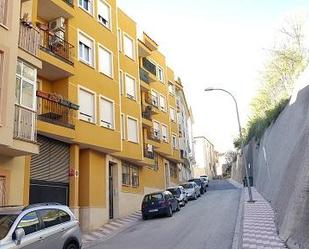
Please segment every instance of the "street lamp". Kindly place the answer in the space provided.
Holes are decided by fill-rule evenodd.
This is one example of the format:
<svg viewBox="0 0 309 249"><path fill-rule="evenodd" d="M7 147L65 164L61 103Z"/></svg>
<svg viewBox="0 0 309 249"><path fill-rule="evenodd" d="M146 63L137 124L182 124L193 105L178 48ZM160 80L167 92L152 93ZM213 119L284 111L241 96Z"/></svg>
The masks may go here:
<svg viewBox="0 0 309 249"><path fill-rule="evenodd" d="M222 91L228 94L233 98L235 105L236 109L237 117L239 132L241 143L241 154L243 154L243 162L245 166L245 170L247 183L248 188L249 200L248 202L254 202L253 198L252 200L252 195L250 183L249 179L248 170L246 162L246 160L243 149L244 149L244 145L240 120L238 106L237 102L234 96L228 91L224 89L219 88L215 88L209 87L210 88L206 88L205 91Z"/></svg>

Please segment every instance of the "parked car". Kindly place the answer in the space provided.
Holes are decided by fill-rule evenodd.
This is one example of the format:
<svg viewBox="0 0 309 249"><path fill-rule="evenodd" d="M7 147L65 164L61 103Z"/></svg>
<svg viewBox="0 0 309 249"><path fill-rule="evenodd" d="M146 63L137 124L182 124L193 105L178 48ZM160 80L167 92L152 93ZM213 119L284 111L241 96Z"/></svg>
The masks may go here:
<svg viewBox="0 0 309 249"><path fill-rule="evenodd" d="M208 188L209 182L209 177L206 175L201 175L200 177L205 179L206 181L206 185Z"/></svg>
<svg viewBox="0 0 309 249"><path fill-rule="evenodd" d="M202 187L204 191L204 193L207 192L207 183L205 178L201 177L200 178L202 182Z"/></svg>
<svg viewBox="0 0 309 249"><path fill-rule="evenodd" d="M0 248L19 248L30 249L34 248L55 249L79 249L82 245L81 233L78 220L74 216L69 207L55 203L43 203L41 204L36 204L25 207L20 206L0 207Z"/></svg>
<svg viewBox="0 0 309 249"><path fill-rule="evenodd" d="M189 200L196 200L200 195L200 190L198 186L195 182L189 182L181 184L186 191L187 192L187 196Z"/></svg>
<svg viewBox="0 0 309 249"><path fill-rule="evenodd" d="M192 178L194 179L190 179L189 182L195 182L198 186L200 190L200 193L203 194L204 194L205 191L203 183L201 179L199 178ZM205 187L206 189L206 186Z"/></svg>
<svg viewBox="0 0 309 249"><path fill-rule="evenodd" d="M187 201L187 194L183 187L181 186L177 186L175 187L171 187L166 190L170 192L171 192L175 198L176 198L179 203L180 206L185 206L185 205Z"/></svg>
<svg viewBox="0 0 309 249"><path fill-rule="evenodd" d="M163 191L161 192L157 192L145 195L143 199L141 210L142 210L142 216L144 220L159 215L167 215L165 216L170 217L172 216L174 211L178 211L180 210L180 206L178 202L171 192L167 191Z"/></svg>

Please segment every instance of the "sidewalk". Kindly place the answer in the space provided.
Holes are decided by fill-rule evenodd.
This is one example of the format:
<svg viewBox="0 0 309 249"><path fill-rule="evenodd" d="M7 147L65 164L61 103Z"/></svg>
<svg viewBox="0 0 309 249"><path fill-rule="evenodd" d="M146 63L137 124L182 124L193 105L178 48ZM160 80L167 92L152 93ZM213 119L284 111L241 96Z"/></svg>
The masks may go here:
<svg viewBox="0 0 309 249"><path fill-rule="evenodd" d="M141 219L141 213L142 212L138 211L126 217L113 220L99 228L89 233L85 234L82 235L83 247L84 248L86 248L102 242L116 235L127 228L133 225Z"/></svg>
<svg viewBox="0 0 309 249"><path fill-rule="evenodd" d="M243 233L242 248L245 249L257 248L258 249L280 249L287 248L284 243L279 237L277 233L276 228L274 221L274 212L269 203L258 193L254 187L251 187L252 191L253 199L257 202L253 203L248 203L248 190L246 187L244 190L244 205L243 228Z"/></svg>

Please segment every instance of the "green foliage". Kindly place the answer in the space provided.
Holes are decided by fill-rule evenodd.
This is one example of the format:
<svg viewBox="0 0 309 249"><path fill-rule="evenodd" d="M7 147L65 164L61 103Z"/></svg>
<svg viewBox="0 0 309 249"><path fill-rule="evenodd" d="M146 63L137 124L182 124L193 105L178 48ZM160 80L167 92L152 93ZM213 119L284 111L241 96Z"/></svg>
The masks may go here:
<svg viewBox="0 0 309 249"><path fill-rule="evenodd" d="M298 19L295 19L288 22L288 25L280 30L280 43L278 43L270 50L269 59L264 68L261 74L261 85L257 94L252 101L251 104L252 113L244 132L244 143L247 144L250 140L254 138L258 141L263 135L265 131L277 118L287 104L291 95L296 80L300 74L308 65L309 58L304 45L304 24L302 20ZM234 148L240 148L241 144L240 137L234 140Z"/></svg>

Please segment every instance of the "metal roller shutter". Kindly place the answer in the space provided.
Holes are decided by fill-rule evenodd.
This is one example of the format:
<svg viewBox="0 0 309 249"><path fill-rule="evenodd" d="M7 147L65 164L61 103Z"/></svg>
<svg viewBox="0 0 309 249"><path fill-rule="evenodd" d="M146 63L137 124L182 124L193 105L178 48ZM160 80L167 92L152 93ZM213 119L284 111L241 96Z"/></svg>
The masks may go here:
<svg viewBox="0 0 309 249"><path fill-rule="evenodd" d="M69 183L69 168L70 152L70 148L68 144L49 138L42 136L38 136L38 141L40 145L40 151L38 155L33 155L31 160L30 179L33 180L45 181L54 182L65 183Z"/></svg>

